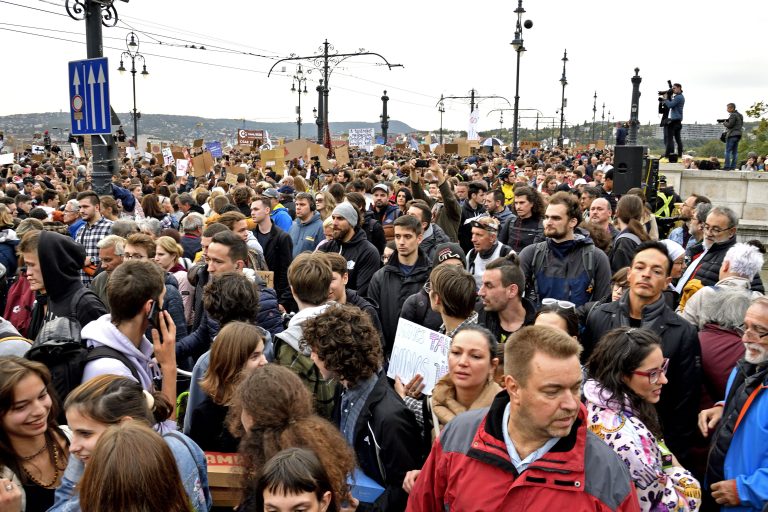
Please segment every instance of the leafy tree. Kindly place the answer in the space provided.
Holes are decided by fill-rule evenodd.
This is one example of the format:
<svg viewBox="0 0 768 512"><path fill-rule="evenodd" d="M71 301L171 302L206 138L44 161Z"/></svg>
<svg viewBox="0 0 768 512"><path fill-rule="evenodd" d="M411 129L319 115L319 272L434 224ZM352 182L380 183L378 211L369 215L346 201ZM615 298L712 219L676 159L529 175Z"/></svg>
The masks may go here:
<svg viewBox="0 0 768 512"><path fill-rule="evenodd" d="M754 151L760 155L768 154L768 116L768 106L762 101L757 101L750 108L746 110L746 115L751 118L758 119L760 123L745 137L743 137L739 145L739 154L745 154L750 151Z"/></svg>

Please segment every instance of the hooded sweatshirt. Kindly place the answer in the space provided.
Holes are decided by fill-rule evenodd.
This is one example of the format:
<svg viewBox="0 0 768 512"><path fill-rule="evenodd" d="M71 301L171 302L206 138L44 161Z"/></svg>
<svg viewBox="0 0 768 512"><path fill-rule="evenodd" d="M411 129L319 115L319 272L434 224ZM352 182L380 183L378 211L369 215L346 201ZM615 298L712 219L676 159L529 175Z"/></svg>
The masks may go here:
<svg viewBox="0 0 768 512"><path fill-rule="evenodd" d="M72 310L76 310L76 318L82 328L106 313L106 309L96 294L89 292L83 295L75 307L71 303L75 294L83 288L79 273L85 261L85 251L83 246L66 236L55 232L41 231L39 240L38 251L42 276L46 291L46 295L38 297L33 308L33 317L42 318L42 309L47 301L48 308L43 321L30 326L29 337L34 339L45 321L58 317L65 317L70 315Z"/></svg>
<svg viewBox="0 0 768 512"><path fill-rule="evenodd" d="M373 244L368 241L366 236L362 229L356 229L354 235L349 241L342 243L336 240L331 240L317 248L322 252L336 252L344 256L347 261L348 275L348 288L355 290L362 296L367 297L368 286L374 274L381 266L381 261L379 253Z"/></svg>
<svg viewBox="0 0 768 512"><path fill-rule="evenodd" d="M293 222L289 231L293 244L293 258L306 251L312 252L324 238L323 223L320 213L315 211L307 222L303 222L297 217Z"/></svg>
<svg viewBox="0 0 768 512"><path fill-rule="evenodd" d="M108 346L124 354L134 365L140 378L140 383L144 389L151 392L154 388L153 380L161 375L159 367L152 359L153 347L151 342L144 335L138 348L111 322L111 315L106 314L82 329L82 337L86 342L88 347ZM129 368L117 359L107 358L102 358L87 363L84 369L82 379L83 383L94 377L104 374L111 374L123 376L135 380Z"/></svg>

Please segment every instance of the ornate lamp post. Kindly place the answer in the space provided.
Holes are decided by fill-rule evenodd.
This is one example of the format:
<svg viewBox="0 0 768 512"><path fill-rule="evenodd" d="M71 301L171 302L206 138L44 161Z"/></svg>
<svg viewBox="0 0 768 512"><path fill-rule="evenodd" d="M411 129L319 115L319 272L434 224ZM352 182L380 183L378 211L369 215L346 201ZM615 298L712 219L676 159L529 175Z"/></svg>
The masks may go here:
<svg viewBox="0 0 768 512"><path fill-rule="evenodd" d="M565 50L563 58L561 59L563 63L563 70L562 75L560 81L562 88L562 92L560 114L560 127L558 139L558 146L562 147L564 139L563 135L564 123L564 109L566 105L565 88L567 84L566 73L566 64L568 60L567 55L567 50Z"/></svg>
<svg viewBox="0 0 768 512"><path fill-rule="evenodd" d="M522 53L526 50L524 46L523 35L523 28L530 29L533 25L532 20L527 20L522 24L522 14L526 12L522 6L522 0L518 0L518 8L514 11L518 16L515 33L515 37L511 44L516 52L516 81L514 103L513 136L513 143L514 151L517 151L518 147L519 109L519 91L520 69L520 61Z"/></svg>
<svg viewBox="0 0 768 512"><path fill-rule="evenodd" d="M307 79L304 75L301 65L298 65L296 74L292 78L292 85L291 92L298 92L298 106L296 107L297 119L297 139L301 139L301 127L302 123L301 112L301 100L302 94L306 95L307 93L306 83ZM302 91L302 82L304 86Z"/></svg>
<svg viewBox="0 0 768 512"><path fill-rule="evenodd" d="M145 60L143 55L139 53L139 36L132 31L126 35L126 41L127 51L122 52L120 63L118 70L121 74L125 72L124 59L129 59L131 63L131 67L130 72L132 76L133 104L133 109L132 114L134 129L134 143L138 148L138 120L141 116L137 109L136 100L136 73L137 75L136 63L137 59L141 62L142 68L141 74L144 78L149 75L146 66Z"/></svg>

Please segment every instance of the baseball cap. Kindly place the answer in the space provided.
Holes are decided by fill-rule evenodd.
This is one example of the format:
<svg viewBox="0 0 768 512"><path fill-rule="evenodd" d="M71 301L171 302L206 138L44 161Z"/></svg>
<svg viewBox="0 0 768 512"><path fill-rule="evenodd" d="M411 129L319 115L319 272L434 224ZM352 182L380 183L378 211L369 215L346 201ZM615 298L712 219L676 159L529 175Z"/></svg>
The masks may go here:
<svg viewBox="0 0 768 512"><path fill-rule="evenodd" d="M262 192L262 196L269 198L273 198L277 199L279 197L279 193L273 188L267 188Z"/></svg>
<svg viewBox="0 0 768 512"><path fill-rule="evenodd" d="M389 189L387 185L383 183L378 183L372 187L372 192L376 190L382 190L387 193L389 192Z"/></svg>
<svg viewBox="0 0 768 512"><path fill-rule="evenodd" d="M437 245L433 259L433 268L442 263L450 259L456 259L464 263L466 256L459 244L453 243L443 243Z"/></svg>
<svg viewBox="0 0 768 512"><path fill-rule="evenodd" d="M476 227L487 231L493 233L497 233L499 229L499 222L496 218L486 216L475 219L470 222L471 227Z"/></svg>

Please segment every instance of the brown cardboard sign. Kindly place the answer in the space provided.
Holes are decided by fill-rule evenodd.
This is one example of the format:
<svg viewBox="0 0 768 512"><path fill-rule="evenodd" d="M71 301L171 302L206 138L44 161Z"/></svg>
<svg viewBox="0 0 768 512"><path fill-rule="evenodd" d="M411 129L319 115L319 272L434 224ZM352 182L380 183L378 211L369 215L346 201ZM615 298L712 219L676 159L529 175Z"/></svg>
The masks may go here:
<svg viewBox="0 0 768 512"><path fill-rule="evenodd" d="M209 151L203 153L192 158L193 175L197 177L203 176L211 170L215 163L213 158Z"/></svg>
<svg viewBox="0 0 768 512"><path fill-rule="evenodd" d="M267 288L274 288L274 271L256 271L256 273L266 284Z"/></svg>
<svg viewBox="0 0 768 512"><path fill-rule="evenodd" d="M446 153L444 145L439 145L435 147L434 151L433 151L435 155L443 155Z"/></svg>
<svg viewBox="0 0 768 512"><path fill-rule="evenodd" d="M446 154L458 154L459 150L459 145L455 143L451 143L453 144L444 144L444 150Z"/></svg>
<svg viewBox="0 0 768 512"><path fill-rule="evenodd" d="M342 166L349 165L350 161L348 146L339 146L341 147L336 148L335 152L336 160L338 165Z"/></svg>
<svg viewBox="0 0 768 512"><path fill-rule="evenodd" d="M193 147L195 148L199 148L203 147L204 141L204 139L195 139L193 142Z"/></svg>
<svg viewBox="0 0 768 512"><path fill-rule="evenodd" d="M376 157L383 157L386 153L386 149L382 146L376 146L373 151L373 156Z"/></svg>
<svg viewBox="0 0 768 512"><path fill-rule="evenodd" d="M293 160L295 158L301 158L306 156L308 146L312 143L306 139L298 139L287 143L283 146L286 152L285 159L289 160Z"/></svg>
<svg viewBox="0 0 768 512"><path fill-rule="evenodd" d="M431 153L431 149L429 144L420 144L419 147L419 151L421 151L423 153Z"/></svg>
<svg viewBox="0 0 768 512"><path fill-rule="evenodd" d="M397 150L405 150L407 146L407 144L403 143L397 143L396 142L395 147Z"/></svg>
<svg viewBox="0 0 768 512"><path fill-rule="evenodd" d="M237 174L229 172L227 172L225 176L225 182L230 185L235 186L237 185Z"/></svg>
<svg viewBox="0 0 768 512"><path fill-rule="evenodd" d="M205 452L206 461L208 470L208 481L214 505L218 507L233 507L239 504L241 498L242 488L242 471L243 473L242 461L238 453Z"/></svg>
<svg viewBox="0 0 768 512"><path fill-rule="evenodd" d="M261 150L261 160L263 168L270 167L279 175L283 175L285 168L284 160L285 156L285 149L281 147L281 148L270 150Z"/></svg>

